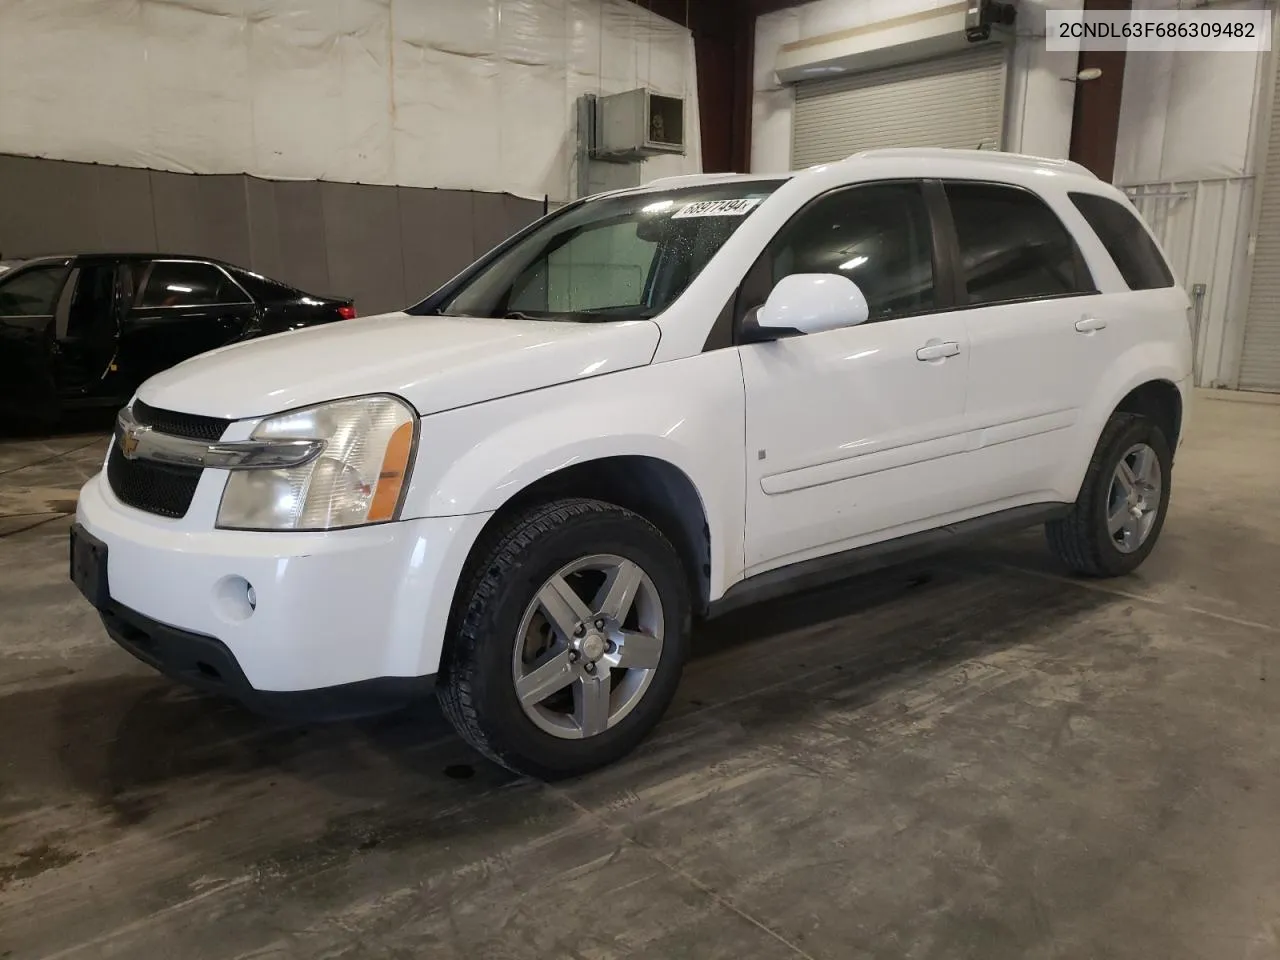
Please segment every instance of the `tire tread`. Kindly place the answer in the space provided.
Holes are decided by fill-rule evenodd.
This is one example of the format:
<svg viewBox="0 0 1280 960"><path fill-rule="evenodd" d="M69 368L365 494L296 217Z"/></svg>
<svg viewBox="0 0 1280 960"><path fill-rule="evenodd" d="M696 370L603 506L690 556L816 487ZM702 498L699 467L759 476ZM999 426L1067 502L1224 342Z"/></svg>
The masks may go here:
<svg viewBox="0 0 1280 960"><path fill-rule="evenodd" d="M1046 539L1052 553L1075 574L1096 578L1108 578L1127 572L1104 554L1104 547L1109 546L1096 534L1095 519L1099 499L1107 497L1110 487L1109 476L1103 476L1120 437L1139 423L1147 422L1157 433L1160 429L1141 415L1129 413L1114 413L1106 424L1095 447L1077 500L1067 516L1045 523ZM1166 489L1171 479L1165 476Z"/></svg>
<svg viewBox="0 0 1280 960"><path fill-rule="evenodd" d="M658 529L638 514L607 502L581 497L558 499L528 508L491 533L462 577L463 589L458 593L437 684L437 692L442 711L463 739L491 761L515 771L522 768L521 758L505 750L482 719L475 695L480 659L476 652L484 639L484 613L505 587L509 571L546 535L574 521L589 517L620 517L643 526L666 543Z"/></svg>

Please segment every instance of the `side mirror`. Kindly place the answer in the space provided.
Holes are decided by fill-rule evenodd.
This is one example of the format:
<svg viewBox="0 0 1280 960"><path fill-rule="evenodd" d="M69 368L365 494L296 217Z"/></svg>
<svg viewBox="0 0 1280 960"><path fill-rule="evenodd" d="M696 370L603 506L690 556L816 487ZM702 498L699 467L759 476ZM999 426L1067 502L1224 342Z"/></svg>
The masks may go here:
<svg viewBox="0 0 1280 960"><path fill-rule="evenodd" d="M793 274L780 280L756 315L755 321L761 335L779 337L800 334L811 334L861 324L869 319L869 306L863 293L854 281L847 277L833 274Z"/></svg>

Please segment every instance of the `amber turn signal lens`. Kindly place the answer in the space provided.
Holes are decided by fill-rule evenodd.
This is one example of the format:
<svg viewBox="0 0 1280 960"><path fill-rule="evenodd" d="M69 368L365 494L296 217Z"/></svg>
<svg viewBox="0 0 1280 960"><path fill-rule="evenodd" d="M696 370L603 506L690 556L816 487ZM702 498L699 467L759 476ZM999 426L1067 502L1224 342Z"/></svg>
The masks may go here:
<svg viewBox="0 0 1280 960"><path fill-rule="evenodd" d="M388 443L367 518L368 522L379 522L393 519L399 502L408 468L414 433L414 424L405 422L395 430Z"/></svg>

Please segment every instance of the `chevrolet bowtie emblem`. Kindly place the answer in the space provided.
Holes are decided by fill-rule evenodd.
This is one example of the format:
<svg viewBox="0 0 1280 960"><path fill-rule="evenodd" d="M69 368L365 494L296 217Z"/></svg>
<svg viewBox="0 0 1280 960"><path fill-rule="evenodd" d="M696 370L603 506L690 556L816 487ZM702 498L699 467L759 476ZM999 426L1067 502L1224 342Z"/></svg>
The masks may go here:
<svg viewBox="0 0 1280 960"><path fill-rule="evenodd" d="M137 428L131 427L122 432L119 439L119 444L122 454L129 459L133 459L136 453L139 443L141 431Z"/></svg>

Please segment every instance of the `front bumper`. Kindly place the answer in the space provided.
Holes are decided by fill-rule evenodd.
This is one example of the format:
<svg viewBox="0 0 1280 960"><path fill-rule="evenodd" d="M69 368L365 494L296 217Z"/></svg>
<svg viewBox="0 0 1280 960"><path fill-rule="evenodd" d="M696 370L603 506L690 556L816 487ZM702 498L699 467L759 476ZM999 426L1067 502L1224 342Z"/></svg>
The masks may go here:
<svg viewBox="0 0 1280 960"><path fill-rule="evenodd" d="M257 707L266 695L322 691L362 683L373 689L431 676L437 670L454 589L467 555L488 515L419 519L323 533L227 531L197 527L201 495L184 521L167 520L120 504L101 473L84 485L77 509L77 525L106 546L106 585L97 603L110 635L138 658L193 686L225 692Z"/></svg>
<svg viewBox="0 0 1280 960"><path fill-rule="evenodd" d="M310 690L278 691L259 690L249 682L232 651L222 641L162 624L110 600L99 611L108 635L129 653L168 677L204 693L231 697L261 715L289 720L330 721L364 716L402 707L433 692L435 675L420 677L381 677Z"/></svg>

